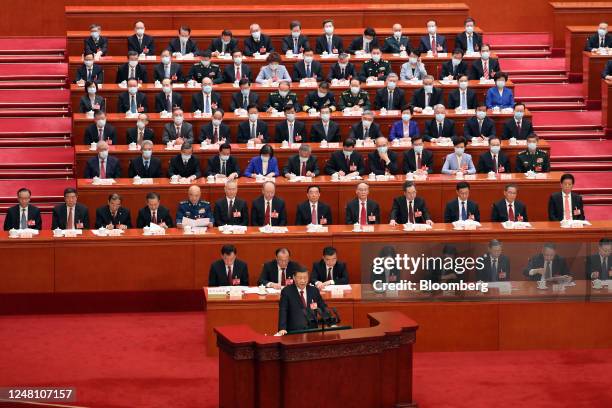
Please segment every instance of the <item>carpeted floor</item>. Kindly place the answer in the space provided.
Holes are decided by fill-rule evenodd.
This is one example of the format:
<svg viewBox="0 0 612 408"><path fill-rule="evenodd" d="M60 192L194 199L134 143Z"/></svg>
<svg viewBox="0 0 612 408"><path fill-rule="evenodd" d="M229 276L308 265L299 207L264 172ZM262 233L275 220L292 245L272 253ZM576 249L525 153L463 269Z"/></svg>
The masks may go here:
<svg viewBox="0 0 612 408"><path fill-rule="evenodd" d="M206 357L203 336L205 314L200 312L188 313L114 314L20 316L0 317L0 386L73 386L77 388L78 404L82 406L111 408L126 407L200 408L218 406L218 359ZM608 385L612 368L612 350L439 353L418 353L415 358L415 397L421 408L436 407L507 407L544 408L548 407L603 408L612 406L612 388Z"/></svg>

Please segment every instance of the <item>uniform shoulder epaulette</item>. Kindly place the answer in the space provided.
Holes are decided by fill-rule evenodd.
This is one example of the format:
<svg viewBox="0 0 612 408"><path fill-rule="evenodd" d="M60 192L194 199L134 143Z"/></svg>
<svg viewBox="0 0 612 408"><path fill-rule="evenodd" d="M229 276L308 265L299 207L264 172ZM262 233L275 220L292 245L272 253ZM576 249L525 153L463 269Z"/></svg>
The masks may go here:
<svg viewBox="0 0 612 408"><path fill-rule="evenodd" d="M178 204L182 205L183 204L187 204L188 202L188 200L183 200Z"/></svg>

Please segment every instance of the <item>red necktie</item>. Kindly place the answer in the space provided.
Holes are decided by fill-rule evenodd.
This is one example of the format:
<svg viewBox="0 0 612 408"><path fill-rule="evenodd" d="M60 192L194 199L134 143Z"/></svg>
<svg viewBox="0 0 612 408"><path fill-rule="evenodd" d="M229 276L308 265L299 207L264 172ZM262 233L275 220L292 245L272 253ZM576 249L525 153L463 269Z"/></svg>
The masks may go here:
<svg viewBox="0 0 612 408"><path fill-rule="evenodd" d="M271 217L270 206L269 202L266 202L265 216L265 220L264 224L266 225L270 225L271 223Z"/></svg>
<svg viewBox="0 0 612 408"><path fill-rule="evenodd" d="M98 129L98 141L103 141L104 139L103 133L103 129Z"/></svg>
<svg viewBox="0 0 612 408"><path fill-rule="evenodd" d="M214 127L213 139L213 143L217 143L219 140L218 128L216 127Z"/></svg>
<svg viewBox="0 0 612 408"><path fill-rule="evenodd" d="M299 293L300 291L300 298L303 308L306 308L306 302L304 298L304 290L300 290Z"/></svg>
<svg viewBox="0 0 612 408"><path fill-rule="evenodd" d="M432 38L431 45L432 51L434 55L437 55L437 49L436 38L434 35Z"/></svg>
<svg viewBox="0 0 612 408"><path fill-rule="evenodd" d="M69 229L74 229L74 218L73 213L74 215L74 209L71 207L69 207L69 213L67 221L67 224L66 228Z"/></svg>
<svg viewBox="0 0 612 408"><path fill-rule="evenodd" d="M366 205L366 204L362 202L361 204L360 217L360 223L361 225L365 225L367 224Z"/></svg>
<svg viewBox="0 0 612 408"><path fill-rule="evenodd" d="M314 204L312 204L311 217L311 223L313 224L317 224L317 212L316 205Z"/></svg>
<svg viewBox="0 0 612 408"><path fill-rule="evenodd" d="M488 65L488 61L483 61L483 75L485 79L489 79L489 72Z"/></svg>
<svg viewBox="0 0 612 408"><path fill-rule="evenodd" d="M413 207L413 203L411 200L409 203L409 222L414 224L415 222L415 216Z"/></svg>
<svg viewBox="0 0 612 408"><path fill-rule="evenodd" d="M304 162L302 162L301 167L300 175L302 176L306 176L306 163Z"/></svg>
<svg viewBox="0 0 612 408"><path fill-rule="evenodd" d="M498 167L497 156L495 153L493 156L494 168L496 173L498 173L499 169Z"/></svg>
<svg viewBox="0 0 612 408"><path fill-rule="evenodd" d="M286 269L284 268L282 268L281 273L281 286L286 286Z"/></svg>
<svg viewBox="0 0 612 408"><path fill-rule="evenodd" d="M570 195L564 194L565 198L564 197L565 204L564 215L564 219L569 220L573 219L572 218L570 205L569 196Z"/></svg>
<svg viewBox="0 0 612 408"><path fill-rule="evenodd" d="M157 224L158 223L157 220L156 211L153 211L152 214L152 222L153 224Z"/></svg>
<svg viewBox="0 0 612 408"><path fill-rule="evenodd" d="M508 219L511 221L515 221L515 215L513 209L512 204L508 204Z"/></svg>
<svg viewBox="0 0 612 408"><path fill-rule="evenodd" d="M241 79L241 73L240 66L238 66L236 67L235 80L238 81Z"/></svg>
<svg viewBox="0 0 612 408"><path fill-rule="evenodd" d="M229 266L227 268L227 276L228 282L231 286L232 282L232 268L233 267Z"/></svg>
<svg viewBox="0 0 612 408"><path fill-rule="evenodd" d="M521 121L518 121L517 124L517 134L519 138L521 134Z"/></svg>
<svg viewBox="0 0 612 408"><path fill-rule="evenodd" d="M105 160L102 160L100 166L100 178L106 178L106 171L105 164Z"/></svg>
<svg viewBox="0 0 612 408"><path fill-rule="evenodd" d="M416 168L417 170L421 168L421 154L419 153L417 153L416 158Z"/></svg>

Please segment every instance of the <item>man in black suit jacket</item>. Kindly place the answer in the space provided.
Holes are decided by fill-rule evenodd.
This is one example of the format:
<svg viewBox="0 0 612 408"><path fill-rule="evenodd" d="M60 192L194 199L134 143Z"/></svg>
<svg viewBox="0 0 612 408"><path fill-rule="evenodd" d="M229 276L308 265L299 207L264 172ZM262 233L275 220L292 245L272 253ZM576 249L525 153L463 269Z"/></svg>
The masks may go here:
<svg viewBox="0 0 612 408"><path fill-rule="evenodd" d="M415 183L412 181L406 181L403 185L403 195L393 199L392 209L390 215L390 225L404 224L409 223L415 224L416 223L425 223L429 225L433 225L425 200L421 197L417 197L417 191Z"/></svg>
<svg viewBox="0 0 612 408"><path fill-rule="evenodd" d="M516 185L512 184L509 184L504 187L504 193L505 199L499 201L493 204L491 219L492 222L519 221L528 222L527 209L524 203L516 200L518 190ZM514 217L511 216L513 212Z"/></svg>
<svg viewBox="0 0 612 408"><path fill-rule="evenodd" d="M450 201L446 204L444 212L444 223L451 223L460 220L464 220L471 219L480 222L480 214L478 205L476 202L469 200L470 186L468 182L462 181L463 182L458 182L456 186L457 198Z"/></svg>
<svg viewBox="0 0 612 408"><path fill-rule="evenodd" d="M147 140L142 143L141 152L141 156L130 160L128 173L128 177L132 178L136 176L143 178L162 178L161 162L160 159L152 156L153 152L153 142Z"/></svg>
<svg viewBox="0 0 612 408"><path fill-rule="evenodd" d="M561 191L551 194L548 205L548 217L550 221L561 221L565 219L565 203L568 198L569 200L569 207L568 209L569 219L576 220L585 220L585 217L582 196L573 192L573 187L575 182L574 175L567 173L562 175L560 181L561 187Z"/></svg>
<svg viewBox="0 0 612 408"><path fill-rule="evenodd" d="M420 135L417 135L412 138L412 149L408 150L403 153L403 173L414 172L418 170L425 170L429 174L433 173L434 168L433 153L432 151L424 148L423 140ZM417 155L420 154L420 165L417 165Z"/></svg>
<svg viewBox="0 0 612 408"><path fill-rule="evenodd" d="M349 61L349 56L345 53L341 53L339 57L337 62L331 66L326 80L330 82L334 79L343 80L350 80L353 78L357 78L357 75L355 65Z"/></svg>
<svg viewBox="0 0 612 408"><path fill-rule="evenodd" d="M164 79L162 82L162 91L155 95L155 109L157 113L164 111L168 112L172 112L176 109L183 109L183 99L179 92L174 92L172 88L172 81L169 79ZM168 98L170 101L170 107L168 102Z"/></svg>
<svg viewBox="0 0 612 408"><path fill-rule="evenodd" d="M433 87L434 78L430 75L426 75L423 80L423 87L416 90L412 96L410 104L414 107L416 112L420 112L427 106L433 107L438 104L443 104L443 90ZM429 99L426 105L426 94L429 94Z"/></svg>
<svg viewBox="0 0 612 408"><path fill-rule="evenodd" d="M309 42L307 37L301 33L301 23L298 21L292 21L290 24L290 28L291 34L282 38L281 45L282 54L286 54L289 50L295 55L305 53L305 50L310 48Z"/></svg>
<svg viewBox="0 0 612 408"><path fill-rule="evenodd" d="M134 111L131 113L144 113L148 112L148 105L147 98L144 92L140 92L138 89L138 83L136 79L129 79L128 82L128 91L123 92L119 94L118 99L117 112L122 113L130 112L132 108L132 103L133 97L135 99L134 104Z"/></svg>
<svg viewBox="0 0 612 408"><path fill-rule="evenodd" d="M206 141L211 144L220 143L231 143L231 134L230 127L224 123L223 124L224 110L218 109L213 112L212 120L204 125L201 129L199 139L200 143Z"/></svg>
<svg viewBox="0 0 612 408"><path fill-rule="evenodd" d="M94 58L93 54L86 54L84 57L84 63L80 66L78 68L75 74L74 84L80 82L83 84L88 81L94 82L98 85L104 83L104 73L102 67L94 62ZM90 63L90 67L86 66Z"/></svg>
<svg viewBox="0 0 612 408"><path fill-rule="evenodd" d="M286 106L284 110L286 116L286 120L277 123L275 127L275 138L277 143L280 143L284 141L291 143L303 143L307 141L307 130L304 122L295 119L295 108L292 106ZM292 124L292 134L289 136L289 125Z"/></svg>
<svg viewBox="0 0 612 408"><path fill-rule="evenodd" d="M213 81L209 77L205 77L202 81L202 92L199 92L192 95L192 112L199 111L203 113L213 113L217 110L221 109L222 107L221 95L217 92L213 90ZM209 106L210 112L206 112L205 107L205 97L209 97Z"/></svg>
<svg viewBox="0 0 612 408"><path fill-rule="evenodd" d="M476 108L476 115L468 119L464 124L464 136L469 142L474 138L482 138L484 137L489 138L496 135L496 129L495 122L490 118L486 114L487 109L486 105L482 104Z"/></svg>
<svg viewBox="0 0 612 408"><path fill-rule="evenodd" d="M158 193L154 192L149 192L146 197L147 205L139 210L136 223L138 228L143 228L153 223L164 228L172 228L174 225L170 212L166 207L160 205L160 197Z"/></svg>
<svg viewBox="0 0 612 408"><path fill-rule="evenodd" d="M225 196L216 201L214 207L214 213L215 226L230 225L238 225L247 226L249 220L248 205L245 201L237 197L238 186L235 180L229 180L224 187Z"/></svg>
<svg viewBox="0 0 612 408"><path fill-rule="evenodd" d="M427 22L428 34L421 37L419 43L419 48L422 53L427 53L428 51L432 51L435 53L440 52L444 53L449 51L448 50L445 36L439 35L437 33L437 25L435 21L431 20ZM431 48L435 40L436 49L434 50Z"/></svg>
<svg viewBox="0 0 612 408"><path fill-rule="evenodd" d="M425 126L423 139L426 141L430 141L432 139L441 137L450 138L456 138L455 122L453 120L446 117L446 110L443 105L439 104L434 107L434 113L436 116L441 115L443 117L441 122L435 118L431 120L426 121ZM441 134L439 130L441 124L442 130Z"/></svg>
<svg viewBox="0 0 612 408"><path fill-rule="evenodd" d="M525 105L521 103L517 103L514 107L514 117L507 120L504 124L502 139L506 140L514 137L518 140L526 140L528 136L534 133L534 132L531 120L524 117Z"/></svg>
<svg viewBox="0 0 612 408"><path fill-rule="evenodd" d="M237 159L231 155L231 145L227 142L220 145L218 154L209 158L207 169L205 174L207 177L211 175L215 176L218 174L226 176L233 179L240 177L240 168Z"/></svg>
<svg viewBox="0 0 612 408"><path fill-rule="evenodd" d="M349 225L358 224L380 224L380 207L375 201L368 199L369 191L369 184L362 182L357 185L356 192L357 197L347 203L345 213L346 213L345 220L345 224ZM364 215L362 209L364 202L366 211Z"/></svg>
<svg viewBox="0 0 612 408"><path fill-rule="evenodd" d="M348 138L343 141L343 150L333 152L330 158L325 165L325 173L331 175L338 173L339 176L344 176L349 174L362 175L365 173L365 166L361 154L355 150L355 143L354 139Z"/></svg>
<svg viewBox="0 0 612 408"><path fill-rule="evenodd" d="M116 77L116 83L118 84L131 78L135 78L141 83L147 83L147 71L144 65L139 63L138 58L138 53L131 51L128 54L128 62L123 64L119 66Z"/></svg>
<svg viewBox="0 0 612 408"><path fill-rule="evenodd" d="M447 109L455 109L461 106L461 93L465 91L465 107L468 109L476 109L478 106L478 101L476 93L472 89L468 88L468 80L466 75L462 74L458 81L459 88L453 90L449 93L448 98Z"/></svg>
<svg viewBox="0 0 612 408"><path fill-rule="evenodd" d="M221 54L233 54L238 48L238 39L234 38L232 32L229 30L223 30L220 37L215 38L211 43L208 49L211 53L215 58Z"/></svg>
<svg viewBox="0 0 612 408"><path fill-rule="evenodd" d="M586 257L585 273L587 280L595 279L606 280L612 279L612 240L609 238L601 238L598 243L598 253Z"/></svg>
<svg viewBox="0 0 612 408"><path fill-rule="evenodd" d="M320 294L318 289L313 286L308 284L309 278L308 272L305 268L301 267L295 272L295 284L285 287L281 292L279 307L279 319L277 335L284 335L293 331L314 328L318 326L316 314L312 310L319 309L328 309Z"/></svg>
<svg viewBox="0 0 612 408"><path fill-rule="evenodd" d="M91 24L89 28L90 32L90 36L84 39L84 46L83 55L91 54L93 55L97 54L100 56L105 56L108 51L108 39L100 35L101 33L101 26L97 24Z"/></svg>
<svg viewBox="0 0 612 408"><path fill-rule="evenodd" d="M317 82L323 81L323 73L322 66L320 62L314 60L314 51L307 47L304 51L304 58L296 63L294 64L292 77L293 81L299 81L306 78L316 78ZM307 63L309 67L308 73L306 67Z"/></svg>
<svg viewBox="0 0 612 408"><path fill-rule="evenodd" d="M554 244L550 243L544 243L541 253L540 253L530 258L526 267L523 272L524 276L531 280L548 280L555 277L567 276L571 276L568 266L565 259L556 254L556 248Z"/></svg>
<svg viewBox="0 0 612 408"><path fill-rule="evenodd" d="M155 138L154 132L152 128L148 127L149 122L148 115L144 113L139 114L136 126L127 129L126 134L126 141L128 145L132 143L142 144L145 141L149 141L154 142Z"/></svg>
<svg viewBox="0 0 612 408"><path fill-rule="evenodd" d="M161 54L161 62L155 65L153 69L154 76L154 81L161 81L166 78L170 79L174 82L184 82L184 76L182 71L182 67L180 64L173 62L169 50L164 50Z"/></svg>
<svg viewBox="0 0 612 408"><path fill-rule="evenodd" d="M460 48L456 48L453 52L452 59L442 64L442 67L440 77L442 79L449 79L456 80L465 75L467 80L468 70L468 66L467 62L463 58L464 52Z"/></svg>
<svg viewBox="0 0 612 408"><path fill-rule="evenodd" d="M253 75L251 70L249 66L243 63L242 64L243 58L241 50L236 49L232 54L233 60L233 64L226 65L223 71L223 81L226 83L233 83L242 79L253 80ZM235 78L237 73L239 74L239 78Z"/></svg>
<svg viewBox="0 0 612 408"><path fill-rule="evenodd" d="M89 229L89 219L88 208L84 205L77 202L77 191L73 188L66 188L64 191L64 203L54 207L52 214L52 230L58 229ZM69 224L69 218L71 219Z"/></svg>
<svg viewBox="0 0 612 408"><path fill-rule="evenodd" d="M198 55L199 51L196 42L190 38L191 32L191 28L187 26L181 26L178 31L180 37L170 40L167 50L173 55L178 54L185 55L189 54Z"/></svg>
<svg viewBox="0 0 612 408"><path fill-rule="evenodd" d="M477 173L487 173L491 172L500 173L511 173L511 166L508 158L501 149L501 142L497 137L493 137L489 139L490 150L480 155L477 167Z"/></svg>
<svg viewBox="0 0 612 408"><path fill-rule="evenodd" d="M332 215L330 206L320 201L320 187L316 185L312 185L307 188L307 195L308 199L297 206L295 225L307 225L311 224L326 225L334 224L333 223Z"/></svg>
<svg viewBox="0 0 612 408"><path fill-rule="evenodd" d="M280 247L275 250L275 259L267 262L263 264L261 273L258 281L258 285L279 289L283 286L287 286L292 285L294 273L300 266L298 263L290 259L290 252L288 248L284 247Z"/></svg>
<svg viewBox="0 0 612 408"><path fill-rule="evenodd" d="M118 194L114 193L108 196L108 204L101 207L96 210L96 214L95 229L103 228L112 229L125 229L132 228L131 217L129 209L121 206L122 197Z"/></svg>
<svg viewBox="0 0 612 408"><path fill-rule="evenodd" d="M4 222L4 230L8 231L12 229L33 229L42 230L42 220L40 210L36 207L30 204L31 196L31 191L26 188L22 188L17 191L18 204L8 209L6 215Z"/></svg>
<svg viewBox="0 0 612 408"><path fill-rule="evenodd" d="M379 47L378 41L376 37L376 33L374 29L370 27L366 27L362 35L355 37L351 42L347 50L350 54L354 54L359 51L361 51L365 53L369 53L373 47Z"/></svg>
<svg viewBox="0 0 612 408"><path fill-rule="evenodd" d="M244 55L250 57L257 53L262 54L273 52L274 50L270 37L262 33L259 24L251 24L250 29L250 35L244 39Z"/></svg>
<svg viewBox="0 0 612 408"><path fill-rule="evenodd" d="M345 263L337 260L337 252L334 247L328 246L323 249L322 259L313 263L312 271L310 279L311 283L320 289L330 285L345 285L349 284L349 276Z"/></svg>
<svg viewBox="0 0 612 408"><path fill-rule="evenodd" d="M106 141L111 142L108 144L116 144L117 138L116 130L111 124L106 122L106 115L104 111L96 111L94 117L94 122L87 127L84 134L84 144L88 145L92 143L96 143L100 141Z"/></svg>
<svg viewBox="0 0 612 408"><path fill-rule="evenodd" d="M361 140L370 139L375 139L379 137L383 136L381 132L380 127L377 123L374 123L374 116L372 112L365 110L362 115L362 120L352 125L350 130L349 137L354 140L361 139Z"/></svg>
<svg viewBox="0 0 612 408"><path fill-rule="evenodd" d="M391 73L387 76L386 83L386 87L380 89L376 91L374 103L375 109L379 110L383 108L389 110L401 110L405 103L405 94L403 90L396 87L398 79L397 74ZM392 98L391 104L389 99L390 94Z"/></svg>
<svg viewBox="0 0 612 408"><path fill-rule="evenodd" d="M486 253L482 256L482 261L483 265L482 269L476 268L476 280L486 282L510 281L510 258L502 254L503 247L501 242L495 239L489 242Z"/></svg>
<svg viewBox="0 0 612 408"><path fill-rule="evenodd" d="M329 54L339 54L344 51L343 42L342 38L334 34L334 30L333 21L328 19L323 21L324 34L316 38L316 43L315 52L318 54L328 53Z"/></svg>
<svg viewBox="0 0 612 408"><path fill-rule="evenodd" d="M249 80L244 78L239 81L239 86L240 90L232 95L230 106L230 110L234 111L237 109L242 109L247 110L249 105L259 106L259 95L251 89L251 84Z"/></svg>
<svg viewBox="0 0 612 408"><path fill-rule="evenodd" d="M320 142L324 140L328 142L340 142L340 128L338 124L330 119L331 115L331 111L329 107L320 108L321 120L313 123L311 127L309 140L312 142Z"/></svg>
<svg viewBox="0 0 612 408"><path fill-rule="evenodd" d="M458 34L455 39L455 47L462 49L464 53L468 52L468 36L470 36L472 44L473 52L480 52L482 45L482 36L474 31L475 25L475 21L471 17L467 17L465 21L465 31Z"/></svg>
<svg viewBox="0 0 612 408"><path fill-rule="evenodd" d="M397 158L397 154L393 151L389 150L388 141L386 138L381 136L376 139L376 150L368 154L368 161L370 172L376 175L382 175L389 174L393 175L398 173Z"/></svg>
<svg viewBox="0 0 612 408"><path fill-rule="evenodd" d="M481 50L481 58L473 61L471 68L469 72L469 80L480 80L484 75L484 67L486 63L488 67L488 79L493 79L495 74L501 70L498 59L490 57L490 46L487 44L483 44Z"/></svg>
<svg viewBox="0 0 612 408"><path fill-rule="evenodd" d="M262 190L262 194L252 202L251 219L251 225L256 226L263 226L267 225L276 226L287 226L287 217L285 203L281 198L275 196L275 183L268 181L263 183ZM269 207L269 211L265 210Z"/></svg>
<svg viewBox="0 0 612 408"><path fill-rule="evenodd" d="M168 176L171 177L175 175L186 178L196 179L201 177L201 172L199 159L193 156L193 148L191 144L186 142L181 145L181 153L177 155L170 160L168 171Z"/></svg>
<svg viewBox="0 0 612 408"><path fill-rule="evenodd" d="M612 34L608 33L608 24L604 22L601 22L596 33L588 37L584 50L589 51L595 50L602 47L607 48L612 48Z"/></svg>
<svg viewBox="0 0 612 408"><path fill-rule="evenodd" d="M108 155L108 145L104 142L98 142L97 147L97 156L88 159L84 173L84 178L88 179L92 179L95 177L106 178L119 178L121 175L120 162L116 157ZM104 162L105 177L101 172L101 166Z"/></svg>
<svg viewBox="0 0 612 408"><path fill-rule="evenodd" d="M155 51L154 40L152 36L144 34L145 28L143 21L137 21L134 26L135 34L127 38L128 47L128 51L132 51L138 54L155 55Z"/></svg>
<svg viewBox="0 0 612 408"><path fill-rule="evenodd" d="M604 79L608 80L612 79L612 60L608 60L604 69L601 75L602 79Z"/></svg>
<svg viewBox="0 0 612 408"><path fill-rule="evenodd" d="M320 172L317 159L312 153L310 145L302 143L298 150L298 154L292 156L288 159L287 164L283 169L282 173L285 177L289 177L290 174L297 176L314 177L318 176Z"/></svg>
<svg viewBox="0 0 612 408"><path fill-rule="evenodd" d="M211 264L209 272L208 285L210 287L225 286L249 286L248 265L237 257L237 250L234 245L228 244L222 246L221 251L221 259L216 260Z"/></svg>
<svg viewBox="0 0 612 408"><path fill-rule="evenodd" d="M256 105L250 105L248 108L249 119L245 121L239 123L238 127L237 142L240 143L247 143L251 138L251 130L254 125L255 129L255 134L256 138L260 139L259 143L266 143L269 139L268 130L268 126L263 120L259 120L258 115L258 109Z"/></svg>

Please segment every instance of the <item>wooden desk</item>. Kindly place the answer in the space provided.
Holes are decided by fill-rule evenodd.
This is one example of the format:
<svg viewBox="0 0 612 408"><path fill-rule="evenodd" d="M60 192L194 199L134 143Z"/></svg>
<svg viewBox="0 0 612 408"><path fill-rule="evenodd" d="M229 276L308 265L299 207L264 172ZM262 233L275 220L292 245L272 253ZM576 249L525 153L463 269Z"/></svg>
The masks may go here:
<svg viewBox="0 0 612 408"><path fill-rule="evenodd" d="M111 113L106 115L108 123L112 124L117 129L118 144L126 144L126 130L135 126L137 118L126 118L125 114ZM361 116L345 115L341 112L334 112L331 119L338 123L342 140L348 136L352 125L360 121ZM74 120L73 129L73 136L75 141L82 141L86 127L93 123L93 119L87 118L86 114L75 114L72 115ZM162 118L156 113L149 113L149 125L155 133L157 142L161 142L165 123L171 123L173 118ZM400 114L381 115L380 112L375 112L375 121L380 125L383 135L388 136L392 124L400 119ZM212 119L204 117L195 118L187 109L184 113L184 120L192 124L195 140L199 141L200 128ZM237 130L240 122L248 120L246 116L239 116L229 111L224 117L224 122L229 126L233 140L237 139ZM261 112L258 119L266 121L271 141L275 141L275 125L285 118ZM447 117L455 121L456 134L463 135L463 124L474 114L456 114L449 111ZM512 118L514 114L494 114L489 111L488 115L496 122L496 134L501 136L503 132L503 125L508 119ZM304 121L308 134L313 123L320 120L319 116L310 116L304 112L300 112L295 115L297 120ZM434 115L418 114L414 113L413 118L417 122L422 134L426 121L433 120ZM531 119L531 112L526 111L525 117Z"/></svg>
<svg viewBox="0 0 612 408"><path fill-rule="evenodd" d="M606 135L612 135L612 80L601 80L602 106L601 113L602 111L602 124L604 128Z"/></svg>
<svg viewBox="0 0 612 408"><path fill-rule="evenodd" d="M584 26L565 26L565 43L563 51L565 56L565 68L569 75L570 82L581 82L583 73L583 58L582 54L584 50L587 41L590 36L597 32L596 22L594 25Z"/></svg>
<svg viewBox="0 0 612 408"><path fill-rule="evenodd" d="M490 220L492 203L503 198L503 187L509 183L517 183L519 190L519 200L527 204L529 219L533 221L548 220L547 207L540 203L557 190L561 172L548 173L548 179L529 180L522 174L509 174L507 179L488 180L486 175L479 174L466 178L472 185L470 198L479 203L482 221ZM165 206L174 214L179 202L187 198L188 185L170 184L168 179L155 179L153 185L133 185L132 179L118 179L114 186L94 186L91 180L78 179L79 201L88 206L91 220L95 220L95 209L106 204L108 196L113 192L120 193L123 198L123 205L131 210L134 227L138 210L146 205L146 193L152 191L160 193ZM306 187L311 184L319 185L321 189L321 201L331 206L334 224L345 224L345 204L353 199L358 181L348 182L332 182L330 176L318 176L312 183L290 182L282 176L276 179L276 194L285 200L289 226L295 223L297 205L306 200ZM436 222L442 222L446 203L456 197L455 188L457 181L452 175L433 174L425 181L417 182L419 196L425 199L432 218ZM381 206L381 223L388 223L393 199L403 193L401 187L406 177L397 175L395 180L375 182L370 182L370 197ZM247 201L251 209L251 202L261 194L261 183L243 177L239 179L239 197ZM203 199L213 203L224 196L222 183L208 184L205 179L199 179L196 184L202 188Z"/></svg>
<svg viewBox="0 0 612 408"><path fill-rule="evenodd" d="M118 112L118 103L119 95L128 90L112 83L106 83L98 90L98 94L106 99L106 112ZM222 102L222 107L225 112L230 112L231 99L233 94L240 90L232 84L223 83L213 86L214 91L220 94ZM181 94L185 111L191 111L193 95L201 92L201 87L191 88L185 87L180 84L173 91ZM155 112L155 96L163 90L152 83L141 85L140 90L146 94L149 111ZM80 100L87 90L82 87L72 83L71 88L71 101L73 112L80 112ZM469 87L476 93L478 101L484 103L487 91L492 86L488 84L482 84L477 79L469 82ZM292 83L292 91L296 93L300 104L304 104L308 93L317 90L317 85L307 86L301 86L297 83ZM277 87L271 87L253 83L251 87L251 91L259 94L261 104L260 109L267 100L269 93L276 91ZM405 103L408 104L414 92L423 86L408 83L403 81L398 81L398 85L405 93ZM364 83L361 88L368 92L371 103L373 106L377 90L384 88L384 85L368 85ZM447 104L449 92L457 88L457 84L445 84L435 81L434 86L442 89L444 93L444 103ZM330 90L335 96L337 104L343 91L349 89L348 85L341 86L331 86ZM509 83L507 87L514 92L514 83Z"/></svg>
<svg viewBox="0 0 612 408"><path fill-rule="evenodd" d="M97 61L104 71L104 83L115 83L118 69L123 63L127 62L127 56L106 56ZM451 59L452 49L447 56L427 57L424 53L421 57L428 73L439 79L442 64ZM383 54L383 59L389 61L393 72L400 74L402 65L408 61L408 57L390 54ZM254 82L262 66L268 65L265 60L252 57L244 57L244 63L248 65L251 70ZM147 69L148 81L153 82L153 75L154 65L160 64L160 56L139 61ZM76 72L83 62L81 56L70 56L69 61L69 76L73 81L76 76ZM315 60L321 62L324 78L328 75L332 66L337 62L337 58L326 58L316 55ZM193 58L173 61L182 65L182 73L186 76L193 65L202 59L197 57ZM294 64L300 60L294 57L290 58L282 55L281 59L291 77L294 72ZM364 62L368 60L367 58L353 56L349 60L355 65L357 76ZM220 65L222 73L225 66L232 64L232 60L224 58L211 58L212 62ZM473 56L463 57L469 65L479 57Z"/></svg>
<svg viewBox="0 0 612 408"><path fill-rule="evenodd" d="M109 40L109 55L127 55L127 37L134 35L134 30L109 30L103 27L103 36ZM221 29L197 29L192 25L191 38L197 43L199 51L208 49L213 40L220 36ZM89 31L67 31L68 45L68 54L74 56L82 55L84 49L83 44L84 39L91 35ZM168 30L152 30L147 27L147 33L155 38L156 47L166 47L172 39L177 38L177 31L175 27ZM289 34L286 27L278 28L263 26L263 33L269 36L272 42L274 49L280 52L283 38ZM341 37L347 48L354 38L363 34L364 26L350 28L336 27L335 34ZM463 26L445 26L438 27L438 33L445 36L450 51L454 50L456 34L465 30ZM417 47L420 37L427 34L425 23L418 27L403 27L404 35L409 36L412 47ZM237 27L232 24L231 29L233 35L238 41L239 48L243 49L244 39L250 36L248 25ZM302 34L308 37L312 48L315 48L316 38L323 34L320 23L314 28L302 28ZM390 25L385 27L374 26L379 41L394 34ZM482 30L475 26L475 32L482 34ZM89 25L84 25L81 30Z"/></svg>
<svg viewBox="0 0 612 408"><path fill-rule="evenodd" d="M565 28L568 26L590 26L593 34L595 34L597 25L602 21L609 21L612 16L612 2L550 2L553 15L553 50L557 49L561 50L564 46L564 40ZM584 49L585 41L582 46Z"/></svg>
<svg viewBox="0 0 612 408"><path fill-rule="evenodd" d="M583 51L583 95L589 109L599 109L601 106L601 75L608 60L612 59L612 55L604 55L594 54L587 51Z"/></svg>
<svg viewBox="0 0 612 408"><path fill-rule="evenodd" d="M416 4L320 3L322 4L248 5L235 5L227 4L223 6L213 5L145 6L65 6L66 30L84 30L93 20L108 30L126 29L133 26L134 21L141 19L145 22L148 29L176 30L181 24L197 28L205 28L220 31L226 28L247 27L254 22L260 23L265 34L267 28L286 28L298 15L304 28L320 28L322 21L334 15L334 25L339 28L378 26L391 26L398 21L405 19L416 25L425 26L428 20L435 18L440 26L461 26L468 15L469 7L463 3L425 4Z"/></svg>

